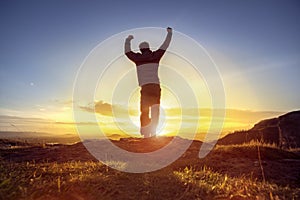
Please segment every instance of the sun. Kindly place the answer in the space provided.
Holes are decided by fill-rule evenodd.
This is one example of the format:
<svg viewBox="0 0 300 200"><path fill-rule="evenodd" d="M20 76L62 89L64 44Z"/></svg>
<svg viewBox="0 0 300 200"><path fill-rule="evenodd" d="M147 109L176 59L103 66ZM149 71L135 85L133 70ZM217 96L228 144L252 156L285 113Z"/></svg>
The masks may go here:
<svg viewBox="0 0 300 200"><path fill-rule="evenodd" d="M157 129L157 135L161 136L166 135L176 134L176 132L180 129L181 119L181 106L176 96L171 90L166 87L162 85L161 86L161 97L160 112L160 116L159 123ZM132 91L130 96L128 100L128 114L131 122L135 127L139 128L140 126L140 121L139 117L140 113L140 88L137 87Z"/></svg>

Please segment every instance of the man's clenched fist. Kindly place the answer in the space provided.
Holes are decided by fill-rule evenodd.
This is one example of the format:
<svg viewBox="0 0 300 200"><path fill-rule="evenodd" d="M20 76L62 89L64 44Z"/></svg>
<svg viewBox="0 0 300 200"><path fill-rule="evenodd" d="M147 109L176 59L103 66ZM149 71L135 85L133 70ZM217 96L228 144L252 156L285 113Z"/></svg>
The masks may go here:
<svg viewBox="0 0 300 200"><path fill-rule="evenodd" d="M128 40L132 40L134 38L133 35L129 35L127 38Z"/></svg>

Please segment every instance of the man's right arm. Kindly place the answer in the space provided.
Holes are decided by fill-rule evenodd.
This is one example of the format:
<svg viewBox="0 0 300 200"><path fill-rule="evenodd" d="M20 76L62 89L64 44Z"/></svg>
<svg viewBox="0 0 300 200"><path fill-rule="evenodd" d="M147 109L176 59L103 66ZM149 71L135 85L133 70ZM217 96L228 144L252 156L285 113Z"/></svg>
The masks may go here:
<svg viewBox="0 0 300 200"><path fill-rule="evenodd" d="M131 60L134 61L136 56L135 57L135 53L133 51L132 53L131 46L131 40L134 38L132 37L134 36L130 35L126 38L124 48L125 55Z"/></svg>

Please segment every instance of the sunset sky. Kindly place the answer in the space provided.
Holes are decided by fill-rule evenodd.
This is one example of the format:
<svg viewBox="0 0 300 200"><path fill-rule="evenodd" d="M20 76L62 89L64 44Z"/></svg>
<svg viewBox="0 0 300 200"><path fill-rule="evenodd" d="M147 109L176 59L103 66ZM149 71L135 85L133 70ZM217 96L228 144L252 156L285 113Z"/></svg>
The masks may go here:
<svg viewBox="0 0 300 200"><path fill-rule="evenodd" d="M122 133L111 118L111 108L117 106L97 95L95 100L98 124L87 121L74 122L72 114L72 103L73 87L77 71L90 51L101 42L115 34L132 29L146 27L170 27L192 38L206 49L217 65L224 85L226 100L227 117L225 121L224 131L250 128L255 123L262 119L275 116L300 108L300 97L299 93L300 77L300 3L296 1L180 1L81 1L77 0L37 1L0 1L0 95L0 131L30 131L60 133L74 133L74 123L87 128L87 132L100 124L105 131L113 133ZM94 103L74 106L84 115L90 113L95 107ZM163 99L166 107L169 103L178 108L175 98L165 90ZM209 117L209 108L201 107L199 111L203 118L201 124L206 124L205 117ZM134 123L138 122L138 108L132 108L131 116ZM167 123L166 132L176 129L177 120ZM191 118L187 127L193 126L198 120L197 115L189 113ZM178 114L170 107L166 112L167 120ZM138 89L132 96L133 105L138 105ZM126 130L136 132L137 128L127 126ZM123 65L131 66L134 70L134 65L127 61ZM111 46L111 48L123 48L123 43L118 47ZM197 88L197 84L193 83L193 87ZM207 130L203 127L199 132ZM186 115L183 120L187 120Z"/></svg>

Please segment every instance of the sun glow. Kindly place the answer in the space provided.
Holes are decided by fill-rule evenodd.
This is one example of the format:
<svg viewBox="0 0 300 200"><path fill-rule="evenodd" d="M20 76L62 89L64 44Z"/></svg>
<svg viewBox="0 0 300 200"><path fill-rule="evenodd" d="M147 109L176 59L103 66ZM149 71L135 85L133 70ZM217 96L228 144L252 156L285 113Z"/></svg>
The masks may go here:
<svg viewBox="0 0 300 200"><path fill-rule="evenodd" d="M181 120L180 111L175 113L171 111L172 109L181 107L179 102L178 100L172 91L166 87L162 86L161 96L160 113L160 117L159 124L157 130L157 135L167 135L171 133L174 133L174 130L179 130L177 126L175 125L179 125L181 124ZM131 94L129 98L128 105L128 115L130 119L130 122L136 127L140 127L139 111L140 105L140 89L136 88ZM173 124L174 119L177 120L175 124ZM151 108L150 111L151 113Z"/></svg>

